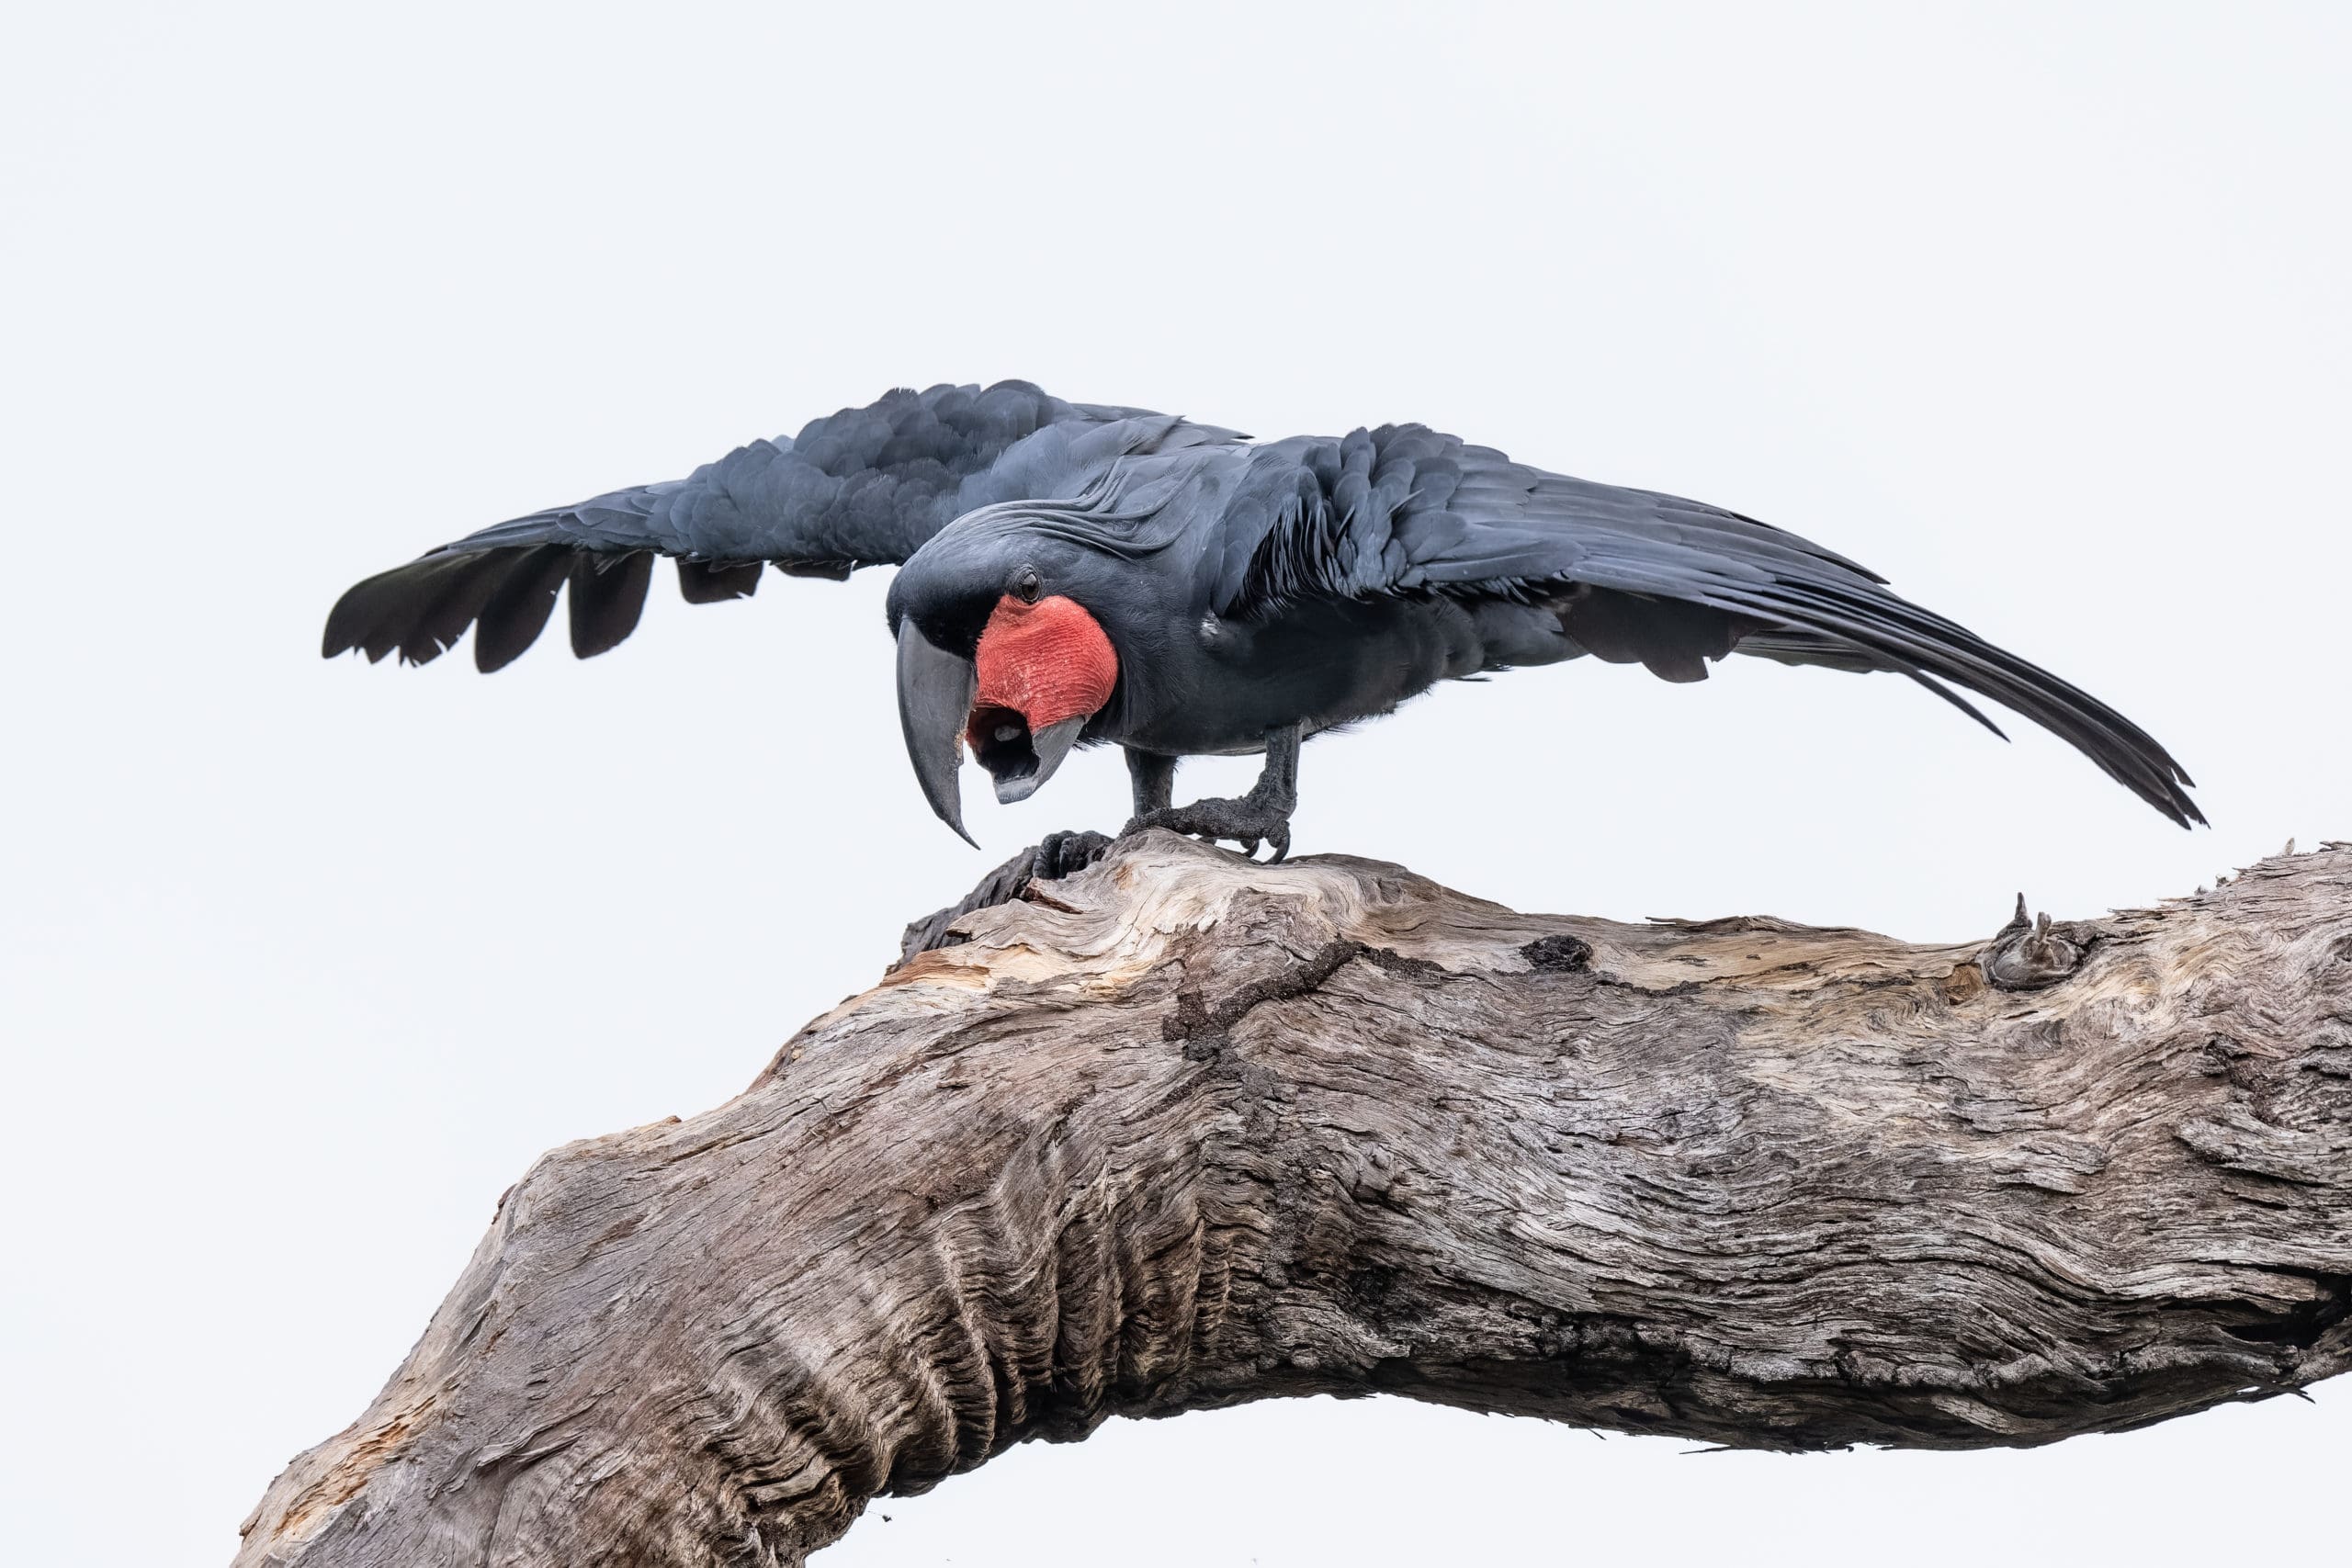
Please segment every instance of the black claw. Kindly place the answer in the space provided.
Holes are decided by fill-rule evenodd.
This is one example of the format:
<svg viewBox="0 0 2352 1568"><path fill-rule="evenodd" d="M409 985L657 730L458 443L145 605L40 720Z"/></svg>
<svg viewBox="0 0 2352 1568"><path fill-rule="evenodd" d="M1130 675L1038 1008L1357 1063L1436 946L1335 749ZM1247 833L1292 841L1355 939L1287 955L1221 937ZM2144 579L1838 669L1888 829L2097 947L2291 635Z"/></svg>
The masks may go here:
<svg viewBox="0 0 2352 1568"><path fill-rule="evenodd" d="M1267 764L1256 784L1243 797L1207 797L1180 807L1162 804L1138 811L1120 832L1123 840L1156 827L1214 843L1227 841L1239 845L1245 857L1254 860L1261 844L1272 846L1272 856L1265 863L1278 863L1288 854L1290 818L1296 805L1296 762L1301 732L1296 725L1266 732ZM1136 799L1139 807L1150 801L1165 802L1172 768L1156 771L1137 768ZM1129 752L1131 769L1136 769L1137 753Z"/></svg>
<svg viewBox="0 0 2352 1568"><path fill-rule="evenodd" d="M1272 845L1275 853L1266 863L1277 863L1287 852L1289 842L1288 811L1282 807L1252 795L1236 798L1210 797L1185 806L1146 812L1132 819L1122 831L1122 839L1156 827L1212 842L1230 842L1239 846L1245 857L1254 858L1261 845Z"/></svg>
<svg viewBox="0 0 2352 1568"><path fill-rule="evenodd" d="M1032 849L1016 855L985 876L965 898L908 926L902 939L901 965L923 952L961 942L967 939L951 931L956 923L969 913L1023 898L1033 883L1057 881L1086 869L1102 857L1114 841L1102 834L1090 831L1055 832Z"/></svg>
<svg viewBox="0 0 2352 1568"><path fill-rule="evenodd" d="M1032 876L1038 880L1059 880L1087 868L1102 858L1114 841L1102 834L1089 830L1053 832L1038 844L1033 857Z"/></svg>

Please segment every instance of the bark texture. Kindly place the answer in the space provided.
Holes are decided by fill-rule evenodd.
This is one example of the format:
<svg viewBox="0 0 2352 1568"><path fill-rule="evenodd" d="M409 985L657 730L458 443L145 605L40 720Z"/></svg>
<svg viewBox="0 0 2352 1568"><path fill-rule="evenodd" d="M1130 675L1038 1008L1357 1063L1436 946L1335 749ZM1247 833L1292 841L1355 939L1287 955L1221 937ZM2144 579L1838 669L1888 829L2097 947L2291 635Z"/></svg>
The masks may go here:
<svg viewBox="0 0 2352 1568"><path fill-rule="evenodd" d="M1747 1447L2030 1445L2283 1392L2352 1364L2352 845L2270 861L2195 898L2087 922L2014 924L1989 942L1936 947L1758 919L1643 925L1511 913L1375 863L1328 856L1272 867L1153 833L1080 875L960 919L961 944L925 953L806 1028L728 1105L555 1150L519 1182L421 1342L366 1414L280 1474L248 1523L241 1564L789 1564L838 1536L875 1495L922 1489L1025 1438L1080 1438L1111 1414L1159 1416L1282 1394L1377 1393Z"/></svg>

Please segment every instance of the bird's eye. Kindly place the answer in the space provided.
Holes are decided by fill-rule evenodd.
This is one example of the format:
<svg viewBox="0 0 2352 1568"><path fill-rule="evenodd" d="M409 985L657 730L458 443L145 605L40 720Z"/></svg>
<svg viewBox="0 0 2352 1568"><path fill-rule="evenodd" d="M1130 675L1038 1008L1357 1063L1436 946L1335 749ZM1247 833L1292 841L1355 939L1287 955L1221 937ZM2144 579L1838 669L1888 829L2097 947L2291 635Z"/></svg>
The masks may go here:
<svg viewBox="0 0 2352 1568"><path fill-rule="evenodd" d="M1012 583L1013 592L1025 603L1035 603L1038 598L1042 585L1040 574L1033 566L1023 566L1015 573Z"/></svg>

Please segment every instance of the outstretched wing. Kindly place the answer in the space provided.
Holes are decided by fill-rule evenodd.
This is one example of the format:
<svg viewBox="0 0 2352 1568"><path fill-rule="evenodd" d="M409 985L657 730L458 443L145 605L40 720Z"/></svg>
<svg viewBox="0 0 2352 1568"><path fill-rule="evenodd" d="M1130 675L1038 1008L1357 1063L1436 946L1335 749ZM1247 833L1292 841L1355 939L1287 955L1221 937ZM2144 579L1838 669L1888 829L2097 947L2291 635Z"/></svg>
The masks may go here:
<svg viewBox="0 0 2352 1568"><path fill-rule="evenodd" d="M1891 592L1874 572L1788 532L1707 504L1547 473L1419 425L1357 432L1342 440L1295 439L1262 446L1222 515L1216 594L1221 614L1262 617L1303 597L1433 592L1523 609L1560 641L1549 658L1590 653L1611 661L1640 662L1668 681L1704 679L1707 662L1736 650L1796 664L1905 673L2000 733L1946 682L1995 700L2064 738L2117 781L2178 824L2202 820L2183 770L2149 734L2078 688ZM1528 662L1529 642L1508 637L1494 662Z"/></svg>
<svg viewBox="0 0 2352 1568"><path fill-rule="evenodd" d="M891 392L876 403L810 422L796 437L750 444L680 479L624 490L491 526L351 587L330 613L322 644L328 658L357 649L376 661L396 651L405 662L428 663L476 626L475 662L486 672L514 660L539 636L568 582L571 648L582 659L606 651L630 635L641 614L656 553L675 558L681 592L692 604L749 596L768 564L788 574L845 579L857 566L901 562L954 516L989 501L1075 490L1084 476L1069 474L1071 436L1146 415L1140 411L1063 402L1023 382L1005 381L985 389L946 386Z"/></svg>

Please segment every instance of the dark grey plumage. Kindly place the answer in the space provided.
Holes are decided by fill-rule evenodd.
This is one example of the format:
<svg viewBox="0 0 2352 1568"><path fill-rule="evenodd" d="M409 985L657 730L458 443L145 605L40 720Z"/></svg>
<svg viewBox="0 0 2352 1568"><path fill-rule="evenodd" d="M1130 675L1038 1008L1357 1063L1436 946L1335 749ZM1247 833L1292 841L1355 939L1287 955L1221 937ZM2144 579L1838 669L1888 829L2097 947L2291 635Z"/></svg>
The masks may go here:
<svg viewBox="0 0 2352 1568"><path fill-rule="evenodd" d="M2018 711L2070 741L2120 783L2177 820L2202 819L2182 788L2191 781L2147 734L2086 693L1888 591L1883 579L1848 558L1767 524L1704 503L1547 473L1414 424L1358 432L1340 441L1283 441L1261 449L1224 523L1221 592L1233 615L1263 615L1308 598L1422 592L1526 604L1557 617L1561 634L1578 649L1614 662L1639 662L1669 682L1704 679L1706 662L1736 650L1794 664L1904 673L2000 734L1980 711L1940 683L1949 680Z"/></svg>
<svg viewBox="0 0 2352 1568"><path fill-rule="evenodd" d="M475 624L480 667L496 670L534 640L568 580L573 649L587 658L624 639L640 615L653 552L678 557L681 592L696 604L751 593L763 562L793 574L841 577L863 564L905 563L890 594L893 631L910 619L927 642L965 660L1017 572L1090 612L1119 652L1117 691L1085 724L1085 742L1115 741L1146 757L1248 750L1384 712L1439 680L1591 654L1681 682L1736 650L1799 665L1903 673L1992 727L1954 686L1996 701L2052 730L2175 822L2201 820L2180 767L2144 732L2086 693L1895 594L1858 563L1773 526L1701 502L1554 475L1416 424L1255 445L1232 432L1133 409L1066 403L1022 382L905 392L809 423L797 437L742 447L684 480L631 489L488 528L351 589L329 618L324 649L429 661Z"/></svg>
<svg viewBox="0 0 2352 1568"><path fill-rule="evenodd" d="M796 437L752 443L680 479L636 487L498 524L356 585L334 606L324 635L327 656L356 649L376 661L396 651L406 663L427 663L452 646L478 616L485 633L475 644L478 666L492 671L520 654L545 626L549 572L560 588L575 554L612 566L641 553L678 557L682 593L692 604L751 595L764 562L792 575L842 578L858 566L899 563L959 513L991 502L1062 493L1053 489L1094 464L1069 453L1088 434L1138 412L1066 403L1022 382L987 388L937 386L924 392L894 391L874 404L810 422ZM582 658L609 649L634 627L626 602L637 579L571 576L575 604L585 595L593 607L574 614L574 650Z"/></svg>

